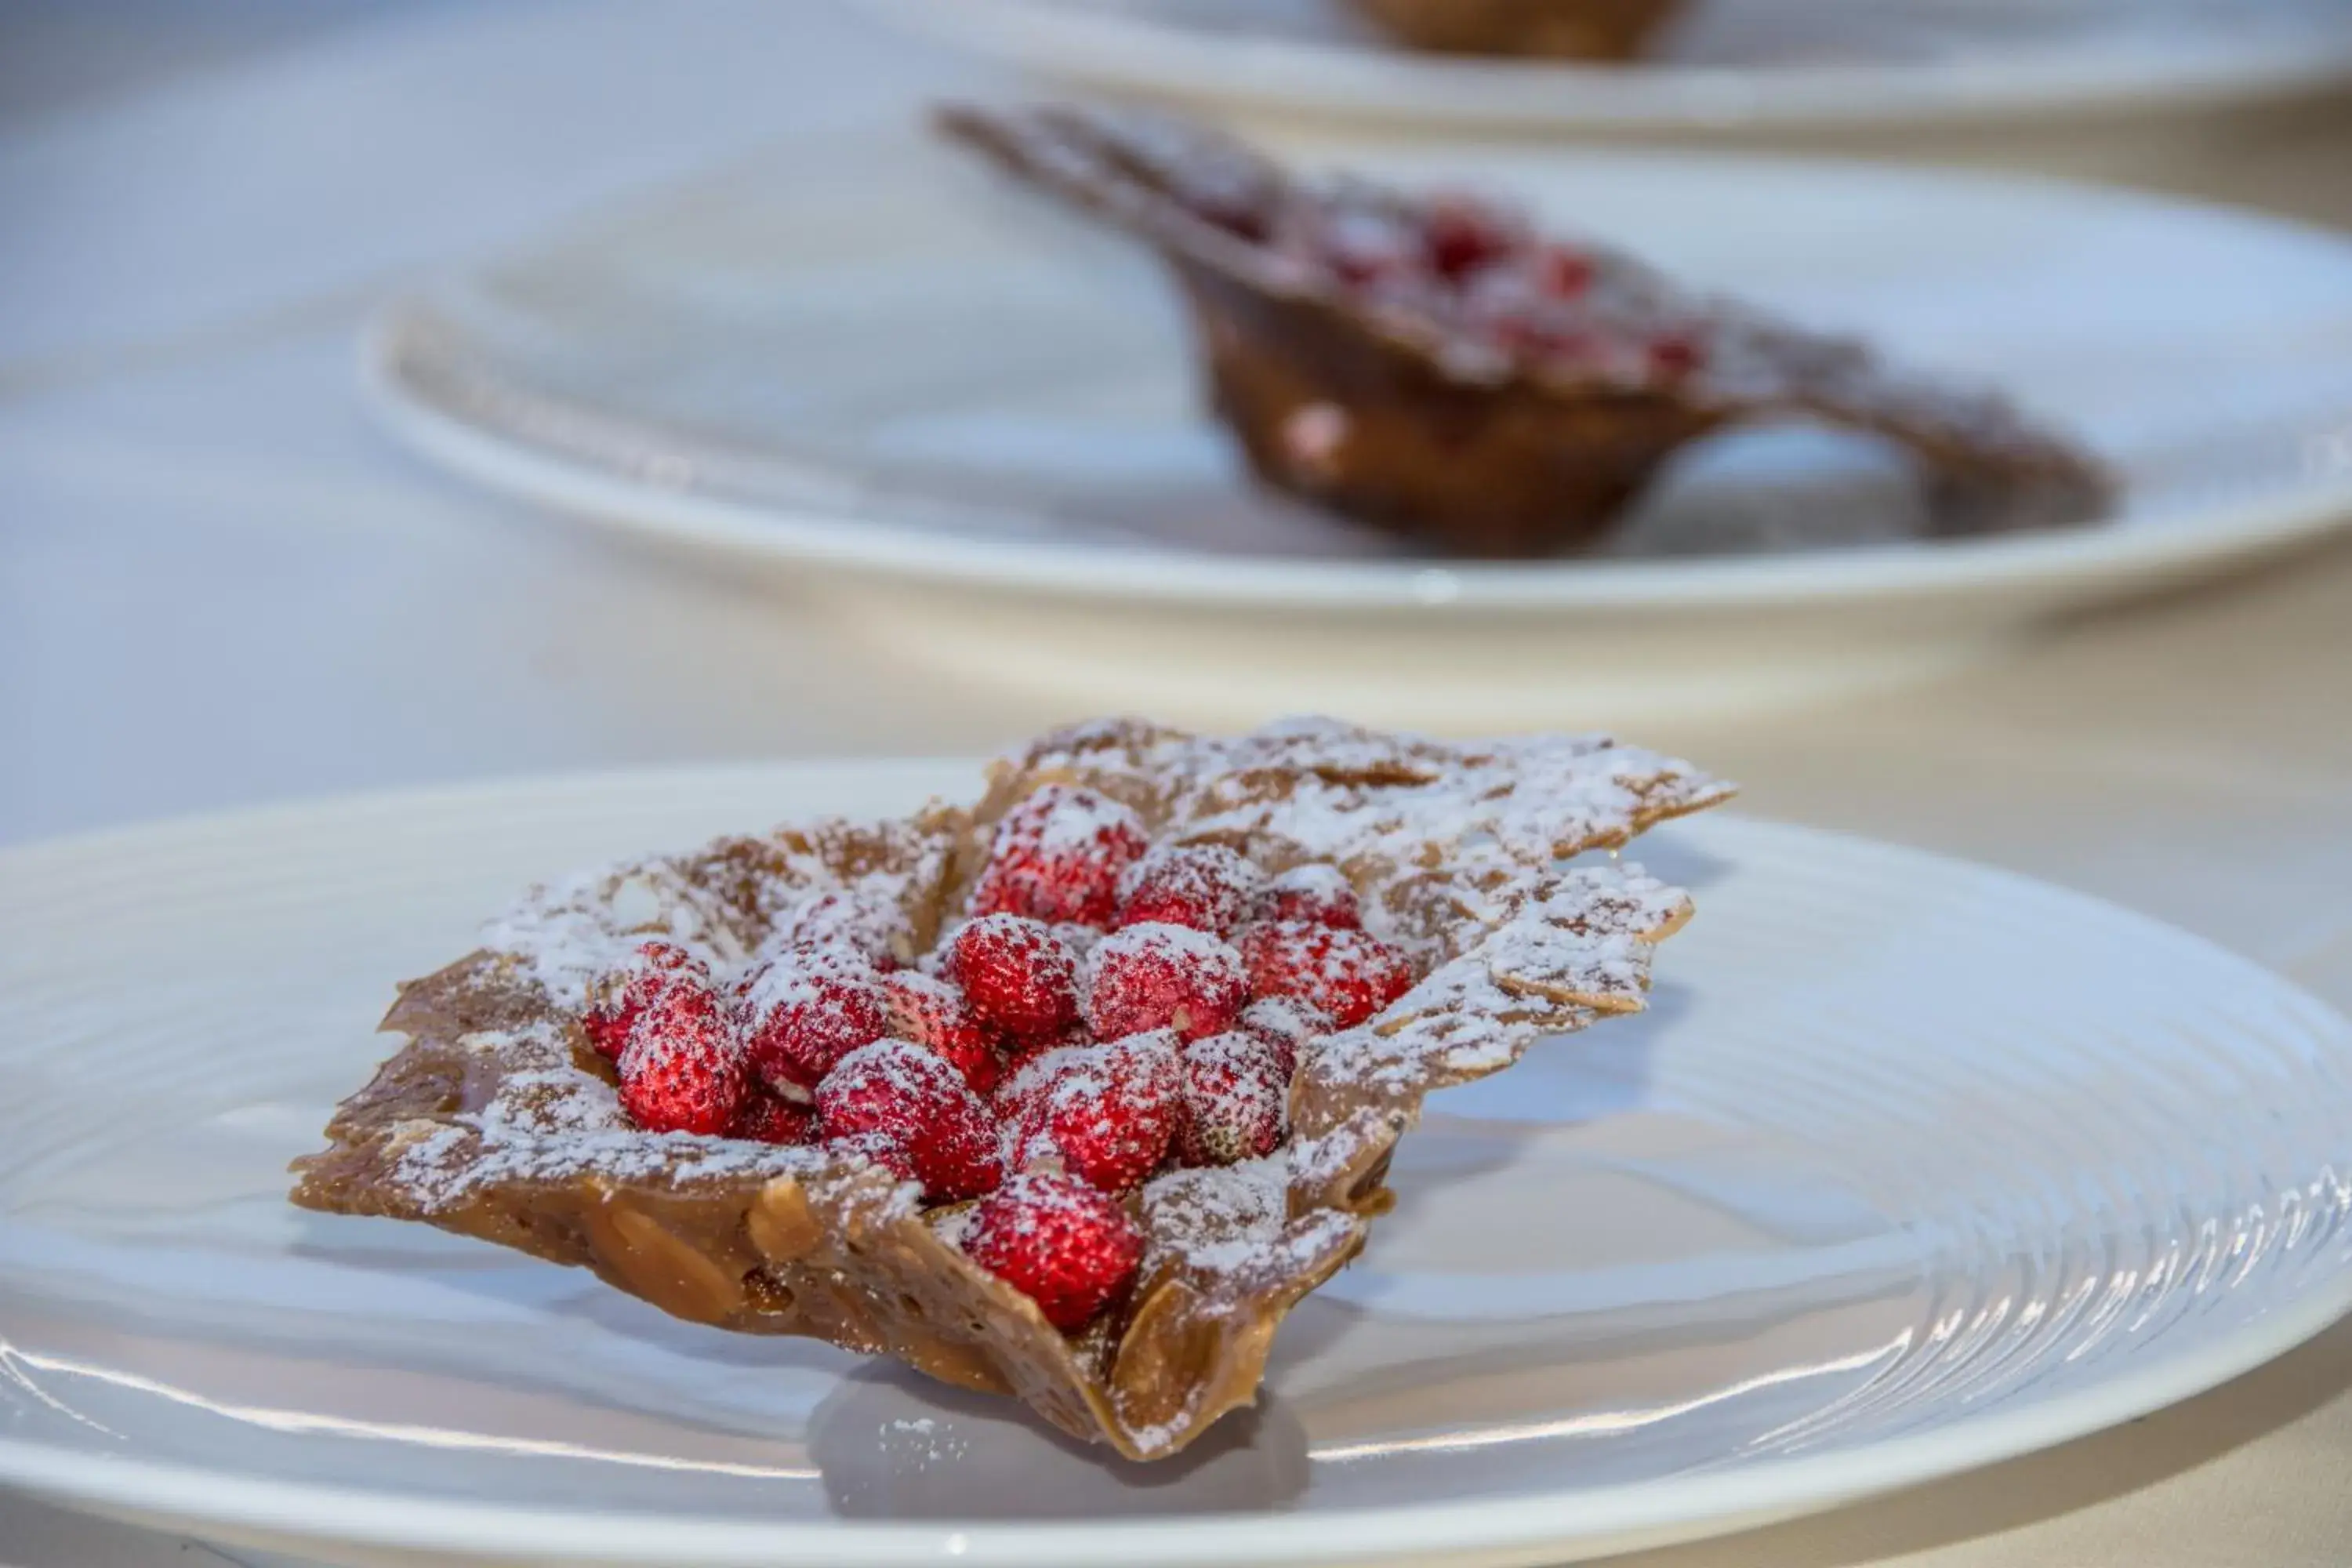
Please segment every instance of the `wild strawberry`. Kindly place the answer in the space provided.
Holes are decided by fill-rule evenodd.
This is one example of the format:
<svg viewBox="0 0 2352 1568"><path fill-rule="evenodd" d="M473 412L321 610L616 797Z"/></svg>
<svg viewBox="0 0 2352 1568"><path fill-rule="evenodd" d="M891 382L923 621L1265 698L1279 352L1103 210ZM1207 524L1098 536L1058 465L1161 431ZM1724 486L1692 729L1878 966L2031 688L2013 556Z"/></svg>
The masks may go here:
<svg viewBox="0 0 2352 1568"><path fill-rule="evenodd" d="M1141 1184L1165 1159L1181 1119L1181 1079L1175 1037L1165 1030L1104 1046L1053 1053L1026 1069L999 1101L1005 1117L1003 1144L1015 1169L1049 1162L1107 1192L1123 1192Z"/></svg>
<svg viewBox="0 0 2352 1568"><path fill-rule="evenodd" d="M1260 902L1263 920L1300 921L1352 929L1362 925L1358 898L1352 884L1336 867L1321 863L1306 863L1285 872L1269 881Z"/></svg>
<svg viewBox="0 0 2352 1568"><path fill-rule="evenodd" d="M975 1262L1034 1300L1047 1321L1066 1332L1082 1327L1129 1284L1141 1260L1144 1238L1118 1204L1097 1190L1066 1176L1038 1173L1013 1176L974 1208L961 1238L964 1252Z"/></svg>
<svg viewBox="0 0 2352 1568"><path fill-rule="evenodd" d="M1648 357L1651 369L1657 374L1667 379L1679 379L1694 374L1703 366L1706 359L1706 348L1695 335L1685 332L1667 332L1652 341L1648 346Z"/></svg>
<svg viewBox="0 0 2352 1568"><path fill-rule="evenodd" d="M594 981L582 1022L593 1048L609 1059L617 1060L633 1026L650 1005L680 989L709 989L710 976L707 965L685 949L667 942L646 941Z"/></svg>
<svg viewBox="0 0 2352 1568"><path fill-rule="evenodd" d="M817 1117L809 1107L782 1100L753 1086L745 1095L727 1135L733 1138L780 1145L803 1145L815 1142L818 1132Z"/></svg>
<svg viewBox="0 0 2352 1568"><path fill-rule="evenodd" d="M973 1197L994 1187L1002 1176L994 1118L951 1066L931 1050L907 1041L886 1039L863 1047L845 1057L817 1089L816 1103L828 1139L876 1133L905 1152L912 1173L933 1199L950 1200Z"/></svg>
<svg viewBox="0 0 2352 1568"><path fill-rule="evenodd" d="M1430 204L1423 219L1423 241L1428 264L1441 278L1456 282L1507 256L1517 245L1517 236L1504 216L1470 198L1441 197Z"/></svg>
<svg viewBox="0 0 2352 1568"><path fill-rule="evenodd" d="M707 989L680 989L639 1013L618 1060L619 1100L633 1121L650 1131L721 1135L730 1128L749 1088L741 1050L717 996Z"/></svg>
<svg viewBox="0 0 2352 1568"><path fill-rule="evenodd" d="M1097 1039L1115 1040L1149 1030L1173 1026L1183 1038L1197 1038L1228 1029L1246 997L1246 978L1240 954L1216 936L1187 927L1156 922L1126 927L1105 940L1091 957L1086 1006L1087 1022Z"/></svg>
<svg viewBox="0 0 2352 1568"><path fill-rule="evenodd" d="M1230 1032L1191 1043L1182 1052L1182 1110L1178 1145L1181 1163L1191 1166L1223 1165L1266 1155L1279 1143L1283 1134L1289 1079L1275 1048L1249 1033Z"/></svg>
<svg viewBox="0 0 2352 1568"><path fill-rule="evenodd" d="M1058 1035L1076 1020L1078 1010L1078 963L1066 944L1041 921L1011 914L993 914L965 923L953 937L950 970L974 1012L984 1021L1024 1041Z"/></svg>
<svg viewBox="0 0 2352 1568"><path fill-rule="evenodd" d="M1115 911L1119 876L1149 846L1140 820L1124 805L1087 788L1057 784L1042 786L1012 808L996 825L988 863L975 889L970 908L975 916L1007 912L1051 922L1070 921L1097 926L1107 924Z"/></svg>
<svg viewBox="0 0 2352 1568"><path fill-rule="evenodd" d="M887 974L883 984L887 997L891 1037L926 1046L955 1067L974 1092L985 1098L996 1086L1003 1064L992 1031L982 1023L960 987L949 981L908 970Z"/></svg>
<svg viewBox="0 0 2352 1568"><path fill-rule="evenodd" d="M1411 988L1414 976L1402 954L1360 931L1293 921L1267 921L1244 931L1242 948L1253 994L1260 997L1286 996L1303 999L1329 1015L1336 1027L1349 1027L1373 1016Z"/></svg>
<svg viewBox="0 0 2352 1568"><path fill-rule="evenodd" d="M1269 996L1252 1001L1240 1014L1239 1027L1274 1050L1285 1085L1296 1075L1298 1059L1310 1041L1333 1030L1332 1019L1313 1004L1296 996Z"/></svg>
<svg viewBox="0 0 2352 1568"><path fill-rule="evenodd" d="M758 964L736 985L734 1001L751 1068L775 1091L795 1100L814 1088L843 1057L888 1033L888 1002L878 973L865 958L845 950L782 952Z"/></svg>
<svg viewBox="0 0 2352 1568"><path fill-rule="evenodd" d="M1153 922L1185 926L1225 938L1250 920L1264 877L1254 865L1233 850L1217 845L1181 845L1154 849L1130 868L1122 879L1119 906L1114 924L1121 928Z"/></svg>
<svg viewBox="0 0 2352 1568"><path fill-rule="evenodd" d="M1049 1041L1039 1041L1024 1054L1004 1064L1004 1077L997 1080L997 1092L988 1100L1004 1133L1004 1147L1012 1147L1024 1129L1035 1130L1029 1113L1045 1104L1045 1097L1066 1069L1095 1048L1089 1044L1053 1044Z"/></svg>

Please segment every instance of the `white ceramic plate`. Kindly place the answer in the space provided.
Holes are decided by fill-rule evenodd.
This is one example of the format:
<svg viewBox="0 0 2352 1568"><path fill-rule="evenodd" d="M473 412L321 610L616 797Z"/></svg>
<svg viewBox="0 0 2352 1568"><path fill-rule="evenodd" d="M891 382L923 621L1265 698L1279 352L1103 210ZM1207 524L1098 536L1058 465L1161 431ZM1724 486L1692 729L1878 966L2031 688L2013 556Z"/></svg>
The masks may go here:
<svg viewBox="0 0 2352 1568"><path fill-rule="evenodd" d="M1437 58L1391 47L1336 0L866 0L870 7L903 26L988 56L1071 79L1218 106L1465 126L1706 130L1993 121L2121 109L2171 110L2312 90L2352 77L2352 9L2341 0L1699 0L1635 67Z"/></svg>
<svg viewBox="0 0 2352 1568"><path fill-rule="evenodd" d="M2037 616L2213 572L2352 521L2352 244L2241 215L2074 185L1825 163L1472 147L1356 146L1347 163L1415 185L1470 183L1518 195L1558 227L1612 236L1702 283L1738 289L1809 322L1863 332L1909 361L1991 381L2081 433L2124 474L2126 513L2085 531L1940 543L1883 543L1790 553L1486 565L1428 558L1255 490L1195 400L1189 342L1156 264L913 135L803 147L587 226L395 305L378 324L368 360L374 405L422 452L473 476L654 542L825 582L873 636L974 675L1048 687L1072 708L1137 705L1213 721L1305 706L1413 724L1580 723L1680 705L1736 706L1841 691L1972 658ZM1713 443L1653 490L1631 532L1649 541L1830 514L1864 540L1898 527L1916 505L1906 472L1867 445L1787 431Z"/></svg>
<svg viewBox="0 0 2352 1568"><path fill-rule="evenodd" d="M2285 1350L2352 1304L2352 1025L2256 967L2137 916L2017 878L1853 839L1726 818L1658 834L1642 858L1694 888L1702 913L1663 956L1654 1011L1549 1045L1502 1078L1439 1096L1397 1161L1401 1204L1361 1261L1307 1302L1282 1331L1262 1407L1160 1468L1126 1468L1045 1436L1016 1411L815 1343L730 1335L672 1320L576 1272L415 1226L307 1214L286 1205L284 1167L390 1046L371 1029L396 979L437 966L526 880L589 860L818 811L891 811L971 784L969 765L840 763L501 785L211 818L8 851L0 866L0 1480L190 1532L346 1561L393 1548L565 1562L1099 1564L1553 1562L1779 1518L2056 1442L2181 1398Z"/></svg>

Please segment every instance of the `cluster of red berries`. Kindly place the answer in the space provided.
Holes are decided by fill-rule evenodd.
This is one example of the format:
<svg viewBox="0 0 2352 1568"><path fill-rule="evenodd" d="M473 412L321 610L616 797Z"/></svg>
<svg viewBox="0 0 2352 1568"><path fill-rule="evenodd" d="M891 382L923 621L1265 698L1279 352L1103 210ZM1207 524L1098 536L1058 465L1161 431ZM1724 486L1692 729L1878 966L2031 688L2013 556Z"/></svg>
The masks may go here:
<svg viewBox="0 0 2352 1568"><path fill-rule="evenodd" d="M1393 301L1442 318L1513 356L1554 363L1619 369L1628 375L1675 380L1696 373L1706 363L1706 343L1698 323L1641 291L1628 297L1603 288L1604 268L1593 251L1538 235L1515 216L1473 198L1445 195L1411 207L1372 193L1360 197L1341 189L1303 207L1276 229L1278 246L1369 302Z"/></svg>
<svg viewBox="0 0 2352 1568"><path fill-rule="evenodd" d="M1353 889L1335 868L1308 865L1271 879L1233 849L1208 844L1152 847L1132 811L1090 790L1053 784L1032 794L999 822L965 920L923 969L900 968L865 943L806 939L807 922L793 922L727 987L685 949L650 941L598 981L584 1023L590 1042L615 1064L625 1110L646 1130L816 1144L862 1154L944 1202L981 1198L961 1232L966 1253L1031 1296L1058 1327L1080 1326L1129 1281L1142 1244L1119 1199L1165 1166L1226 1164L1268 1154L1283 1139L1287 1095L1301 1047L1315 1037L1366 1020L1400 996L1413 980L1404 956L1363 931Z"/></svg>

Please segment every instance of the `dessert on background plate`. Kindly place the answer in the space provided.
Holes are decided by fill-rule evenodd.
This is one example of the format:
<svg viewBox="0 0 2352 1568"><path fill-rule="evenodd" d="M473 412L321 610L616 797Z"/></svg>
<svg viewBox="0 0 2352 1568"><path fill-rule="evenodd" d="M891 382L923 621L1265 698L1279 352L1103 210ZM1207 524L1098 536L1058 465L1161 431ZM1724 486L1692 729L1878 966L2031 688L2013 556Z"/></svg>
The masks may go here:
<svg viewBox="0 0 2352 1568"><path fill-rule="evenodd" d="M1146 241L1169 263L1189 307L1214 414L1231 428L1261 482L1339 515L1456 554L1528 558L1597 548L1668 459L1703 437L1764 420L1807 419L1882 438L1906 452L1920 479L1931 531L1945 537L2081 523L2105 513L2113 483L2095 458L2018 414L2000 395L1890 369L1865 345L1789 326L1751 307L1684 289L1634 258L1587 241L1546 237L1511 210L1470 195L1409 196L1362 181L1296 177L1240 143L1175 121L1057 106L996 110L961 106L941 111L941 129L1013 172Z"/></svg>
<svg viewBox="0 0 2352 1568"><path fill-rule="evenodd" d="M1581 60L1623 60L1633 58L1682 7L1683 0L1353 0L1356 10L1401 42L1416 48L1454 54L1524 56Z"/></svg>
<svg viewBox="0 0 2352 1568"><path fill-rule="evenodd" d="M324 1210L418 1220L579 1266L677 1316L741 1331L811 1335L974 1388L1015 1394L1056 1426L1144 1460L1174 1453L1256 1393L1275 1331L1289 1309L1352 1258L1386 1206L1389 1156L1429 1091L1507 1068L1537 1041L1643 1007L1653 949L1690 916L1687 896L1626 864L1577 860L1732 794L1689 764L1601 736L1537 736L1458 745L1304 719L1224 739L1115 720L1059 731L992 769L983 798L877 824L820 820L604 868L531 891L466 958L404 987L384 1023L410 1041L334 1113L326 1150L298 1162L297 1203Z"/></svg>

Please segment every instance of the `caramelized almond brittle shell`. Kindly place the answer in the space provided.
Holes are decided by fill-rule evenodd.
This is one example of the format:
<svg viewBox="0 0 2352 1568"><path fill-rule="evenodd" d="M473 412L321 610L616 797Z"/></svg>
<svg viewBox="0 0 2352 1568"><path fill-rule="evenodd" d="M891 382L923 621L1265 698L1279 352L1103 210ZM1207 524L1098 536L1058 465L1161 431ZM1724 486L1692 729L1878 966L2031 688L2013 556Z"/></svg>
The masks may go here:
<svg viewBox="0 0 2352 1568"><path fill-rule="evenodd" d="M1600 737L1539 737L1461 746L1304 720L1224 740L1118 720L1066 730L996 765L976 809L937 805L896 823L814 823L624 864L540 889L486 931L482 949L404 988L383 1024L409 1042L333 1114L326 1150L299 1162L295 1202L325 1211L412 1219L580 1267L680 1318L734 1330L813 1336L857 1352L889 1355L959 1386L1014 1394L1059 1428L1143 1460L1176 1453L1228 1410L1252 1402L1283 1316L1363 1247L1391 1151L1430 1090L1499 1071L1535 1041L1642 1006L1652 948L1689 916L1686 897L1627 867L1563 864L1731 793L1686 764ZM694 943L722 963L747 956L778 919L818 898L863 914L916 960L950 926L984 858L992 823L1031 791L1053 780L1087 784L1135 807L1158 840L1224 842L1272 870L1311 860L1339 865L1359 890L1368 928L1412 955L1419 983L1366 1024L1312 1042L1294 1086L1292 1140L1263 1162L1160 1175L1132 1200L1148 1251L1129 1297L1075 1336L1055 1330L1027 1298L971 1262L955 1244L965 1205L925 1210L919 1189L853 1154L635 1130L619 1110L609 1067L588 1047L578 1020L598 970L649 935Z"/></svg>
<svg viewBox="0 0 2352 1568"><path fill-rule="evenodd" d="M2113 481L2095 460L1983 390L1894 372L1860 343L1792 327L1749 308L1682 290L1632 257L1581 244L1607 290L1705 333L1705 362L1672 374L1630 373L1621 364L1520 354L1463 325L1430 297L1369 298L1272 239L1314 211L1322 193L1234 141L1158 117L1054 107L1003 110L961 107L941 111L940 128L1013 174L1142 239L1168 264L1191 311L1212 405L1265 483L1351 519L1465 555L1521 558L1594 546L1676 450L1743 422L1799 416L1881 437L1912 454L1936 532L1961 535L2088 521L2111 506ZM1411 203L1357 184L1349 199L1409 216Z"/></svg>

